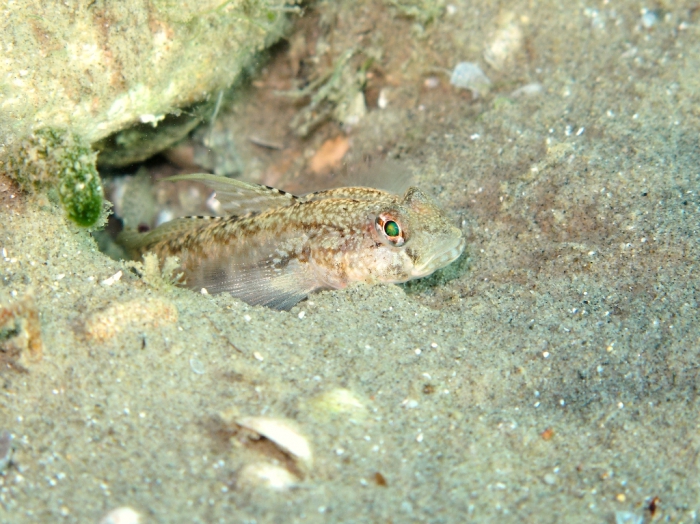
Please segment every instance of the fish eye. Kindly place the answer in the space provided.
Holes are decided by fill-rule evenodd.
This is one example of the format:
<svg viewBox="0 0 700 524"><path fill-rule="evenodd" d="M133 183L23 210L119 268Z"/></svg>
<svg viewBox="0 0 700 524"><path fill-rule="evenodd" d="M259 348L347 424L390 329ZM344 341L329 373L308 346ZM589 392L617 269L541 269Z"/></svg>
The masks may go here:
<svg viewBox="0 0 700 524"><path fill-rule="evenodd" d="M376 218L376 230L383 235L389 243L395 246L400 246L404 244L406 239L404 231L396 220L386 214L382 214Z"/></svg>
<svg viewBox="0 0 700 524"><path fill-rule="evenodd" d="M388 237L395 237L399 236L400 232L400 229L397 223L393 221L387 221L384 225L384 231Z"/></svg>

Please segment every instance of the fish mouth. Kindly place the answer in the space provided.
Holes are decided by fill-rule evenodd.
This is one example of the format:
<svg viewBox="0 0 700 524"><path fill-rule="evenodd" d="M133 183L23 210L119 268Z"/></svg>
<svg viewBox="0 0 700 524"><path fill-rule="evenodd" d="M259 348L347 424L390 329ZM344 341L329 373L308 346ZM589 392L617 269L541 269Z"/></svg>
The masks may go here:
<svg viewBox="0 0 700 524"><path fill-rule="evenodd" d="M431 274L435 271L448 265L458 258L463 252L466 246L466 239L461 236L455 241L445 244L444 249L440 250L432 257L420 265L413 268L412 273L412 278L420 278Z"/></svg>

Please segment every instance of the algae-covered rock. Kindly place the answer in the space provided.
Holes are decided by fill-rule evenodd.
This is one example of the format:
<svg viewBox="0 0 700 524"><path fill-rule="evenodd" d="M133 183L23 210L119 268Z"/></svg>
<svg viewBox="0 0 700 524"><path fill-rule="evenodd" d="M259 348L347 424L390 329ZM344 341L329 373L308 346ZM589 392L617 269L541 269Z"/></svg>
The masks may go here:
<svg viewBox="0 0 700 524"><path fill-rule="evenodd" d="M206 99L232 83L253 58L256 52L278 39L285 25L285 11L292 10L284 0L187 0L180 2L161 0L125 0L118 2L99 0L70 0L66 2L44 2L40 0L28 0L21 2L7 2L0 6L0 14L4 22L0 36L0 115L0 161L5 159L16 143L41 128L64 129L90 144L137 123L157 124L167 115Z"/></svg>
<svg viewBox="0 0 700 524"><path fill-rule="evenodd" d="M105 167L111 168L128 166L145 160L169 147L173 144L185 138L196 126L202 122L208 110L214 106L210 101L197 104L188 110L168 115L158 122L139 123L111 135L95 143L94 147L99 151L98 164L100 168Z"/></svg>
<svg viewBox="0 0 700 524"><path fill-rule="evenodd" d="M104 204L102 184L96 168L96 155L83 139L69 131L46 128L38 131L21 140L10 149L5 167L25 191L46 190L57 195L68 217L78 225L87 227L94 225L103 214Z"/></svg>

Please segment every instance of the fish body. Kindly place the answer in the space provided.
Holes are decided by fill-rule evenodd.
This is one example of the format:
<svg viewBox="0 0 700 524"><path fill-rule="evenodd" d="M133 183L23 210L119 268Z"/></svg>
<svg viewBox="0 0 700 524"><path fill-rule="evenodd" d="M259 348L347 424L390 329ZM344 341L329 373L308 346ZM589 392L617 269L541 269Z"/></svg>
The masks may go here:
<svg viewBox="0 0 700 524"><path fill-rule="evenodd" d="M170 256L179 257L185 285L196 290L204 288L210 293L228 292L250 304L259 304L278 309L288 309L314 291L343 288L352 281L399 283L428 275L458 258L464 250L465 242L461 230L454 226L430 198L417 188L411 187L401 196L377 189L362 187L349 187L326 190L299 197L276 189L211 175L185 175L171 179L200 181L214 189L223 211L235 213L225 217L187 217L168 222L147 233L122 233L120 240L134 258L152 251L162 260Z"/></svg>

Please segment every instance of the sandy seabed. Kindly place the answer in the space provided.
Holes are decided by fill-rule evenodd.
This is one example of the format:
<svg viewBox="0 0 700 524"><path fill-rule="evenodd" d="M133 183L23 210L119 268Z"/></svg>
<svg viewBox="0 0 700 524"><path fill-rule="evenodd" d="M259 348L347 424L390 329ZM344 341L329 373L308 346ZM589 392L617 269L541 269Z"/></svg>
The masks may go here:
<svg viewBox="0 0 700 524"><path fill-rule="evenodd" d="M204 296L187 290L152 284L100 253L89 234L67 223L59 209L43 198L20 195L5 176L0 179L0 303L10 307L32 292L41 327L44 357L37 363L6 348L0 378L0 428L12 433L14 452L0 479L0 523L97 522L111 509L129 505L146 522L514 522L697 522L700 503L698 244L700 89L700 28L695 4L679 1L644 13L636 1L594 4L543 2L453 2L422 37L406 20L409 71L428 71L432 62L449 69L462 60L479 62L493 83L490 92L475 100L438 74L439 86L428 89L419 73L395 85L395 103L371 112L351 133L356 151L410 134L413 142L401 158L417 175L417 183L466 224L468 259L454 279L440 278L411 287L355 285L347 290L317 293L288 313L250 307L227 296ZM301 463L234 422L248 416L282 417L307 438L314 460ZM272 464L291 473L292 487L276 490L256 481L250 466ZM522 33L518 45L505 51L504 64L483 62L484 49L515 27ZM13 331L0 331L6 344L28 348L27 320L20 315ZM101 283L121 270L122 278Z"/></svg>

